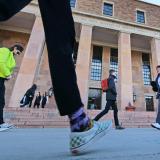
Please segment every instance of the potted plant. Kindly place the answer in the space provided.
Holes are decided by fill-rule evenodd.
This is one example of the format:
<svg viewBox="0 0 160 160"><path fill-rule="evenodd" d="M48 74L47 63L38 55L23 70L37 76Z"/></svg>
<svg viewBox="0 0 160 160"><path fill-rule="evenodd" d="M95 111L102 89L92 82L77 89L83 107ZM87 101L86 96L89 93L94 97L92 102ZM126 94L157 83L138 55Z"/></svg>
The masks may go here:
<svg viewBox="0 0 160 160"><path fill-rule="evenodd" d="M132 106L130 102L129 102L128 106L125 107L126 111L135 111L136 108L133 106Z"/></svg>

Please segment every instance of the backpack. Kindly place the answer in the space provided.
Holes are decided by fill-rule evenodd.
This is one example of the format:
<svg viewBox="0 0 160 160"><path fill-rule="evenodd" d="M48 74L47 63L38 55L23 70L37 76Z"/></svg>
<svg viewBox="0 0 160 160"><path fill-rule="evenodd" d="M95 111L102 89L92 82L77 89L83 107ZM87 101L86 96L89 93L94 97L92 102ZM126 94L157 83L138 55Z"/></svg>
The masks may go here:
<svg viewBox="0 0 160 160"><path fill-rule="evenodd" d="M24 95L20 102L20 107L25 107L28 103L29 105L29 103L28 99L26 95Z"/></svg>
<svg viewBox="0 0 160 160"><path fill-rule="evenodd" d="M108 80L109 79L105 79L101 81L101 87L103 92L107 91L108 87L109 87Z"/></svg>
<svg viewBox="0 0 160 160"><path fill-rule="evenodd" d="M158 88L156 82L155 81L151 81L152 90L155 92L158 92Z"/></svg>

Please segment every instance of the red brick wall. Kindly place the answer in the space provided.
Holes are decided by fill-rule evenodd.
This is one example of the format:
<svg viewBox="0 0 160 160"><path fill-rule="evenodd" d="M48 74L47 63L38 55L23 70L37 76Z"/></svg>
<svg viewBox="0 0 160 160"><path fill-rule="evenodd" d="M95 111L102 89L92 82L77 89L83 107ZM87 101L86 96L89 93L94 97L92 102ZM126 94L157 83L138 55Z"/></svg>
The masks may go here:
<svg viewBox="0 0 160 160"><path fill-rule="evenodd" d="M159 7L155 5L151 5L146 3L140 2L136 0L107 0L110 2L114 2L114 13L115 13L113 18L114 18L130 22L135 22L136 20L136 8L147 11L146 12L146 21L147 21L146 25L154 27L160 27L160 7ZM100 15L102 15L102 11L103 1L101 0L77 0L77 10L78 10L89 13Z"/></svg>

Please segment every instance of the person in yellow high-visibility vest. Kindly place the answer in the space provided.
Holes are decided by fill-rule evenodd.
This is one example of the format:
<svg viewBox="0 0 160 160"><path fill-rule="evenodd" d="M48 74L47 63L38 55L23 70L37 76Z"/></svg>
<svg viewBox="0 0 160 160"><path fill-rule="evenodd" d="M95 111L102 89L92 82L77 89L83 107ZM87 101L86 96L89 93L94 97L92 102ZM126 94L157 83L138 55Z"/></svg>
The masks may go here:
<svg viewBox="0 0 160 160"><path fill-rule="evenodd" d="M23 52L23 48L22 46L17 44L10 48L4 48L6 47L0 48L0 130L4 130L8 129L13 126L4 122L3 113L3 109L5 105L5 80L8 80L12 78L12 74L14 69L16 65L15 59L14 57L15 55L19 55Z"/></svg>

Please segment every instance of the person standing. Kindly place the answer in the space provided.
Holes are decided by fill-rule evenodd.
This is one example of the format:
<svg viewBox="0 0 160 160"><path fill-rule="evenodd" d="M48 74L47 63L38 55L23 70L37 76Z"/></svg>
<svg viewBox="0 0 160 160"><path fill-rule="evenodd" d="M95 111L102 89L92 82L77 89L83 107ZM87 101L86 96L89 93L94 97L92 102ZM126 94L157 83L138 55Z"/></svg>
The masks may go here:
<svg viewBox="0 0 160 160"><path fill-rule="evenodd" d="M38 109L41 103L41 98L42 100L41 94L42 93L38 92L37 96L36 96L33 108L36 108L37 107Z"/></svg>
<svg viewBox="0 0 160 160"><path fill-rule="evenodd" d="M18 45L15 45L10 48L6 48L4 47L0 48L0 130L4 130L9 128L13 126L9 124L4 122L3 110L5 105L5 82L6 80L10 80L12 78L12 74L14 69L16 65L15 59L14 56L19 55L23 52L23 48L22 46L17 44Z"/></svg>
<svg viewBox="0 0 160 160"><path fill-rule="evenodd" d="M157 96L156 97L158 101L158 111L156 119L156 123L152 123L151 125L152 127L160 130L160 66L159 64L156 68L157 72L157 77L155 81L157 89Z"/></svg>
<svg viewBox="0 0 160 160"><path fill-rule="evenodd" d="M97 115L94 119L96 121L97 121L101 118L106 114L107 114L110 109L111 106L112 108L114 113L114 117L115 125L116 129L125 129L119 124L118 115L118 110L116 102L117 96L117 94L115 82L116 76L115 71L111 69L109 72L109 78L107 80L108 85L108 89L104 92L106 92L106 102L107 100L106 104L105 109Z"/></svg>
<svg viewBox="0 0 160 160"><path fill-rule="evenodd" d="M46 91L44 95L43 93L41 104L41 108L45 108L46 105L48 101L48 97Z"/></svg>
<svg viewBox="0 0 160 160"><path fill-rule="evenodd" d="M78 153L84 150L88 149L88 145L96 139L98 139L106 134L106 131L110 130L112 125L112 121L100 122L96 122L90 119L88 115L85 112L83 103L81 99L77 83L77 80L74 63L73 64L72 54L74 49L75 37L75 30L70 3L70 0L38 0L42 17L44 28L49 60L49 64L51 76L55 99L61 116L68 116L70 123L71 132L70 137L70 149L71 153ZM28 4L32 1L30 0L10 0L8 1L4 0L0 0L0 21L6 20L18 12Z"/></svg>

